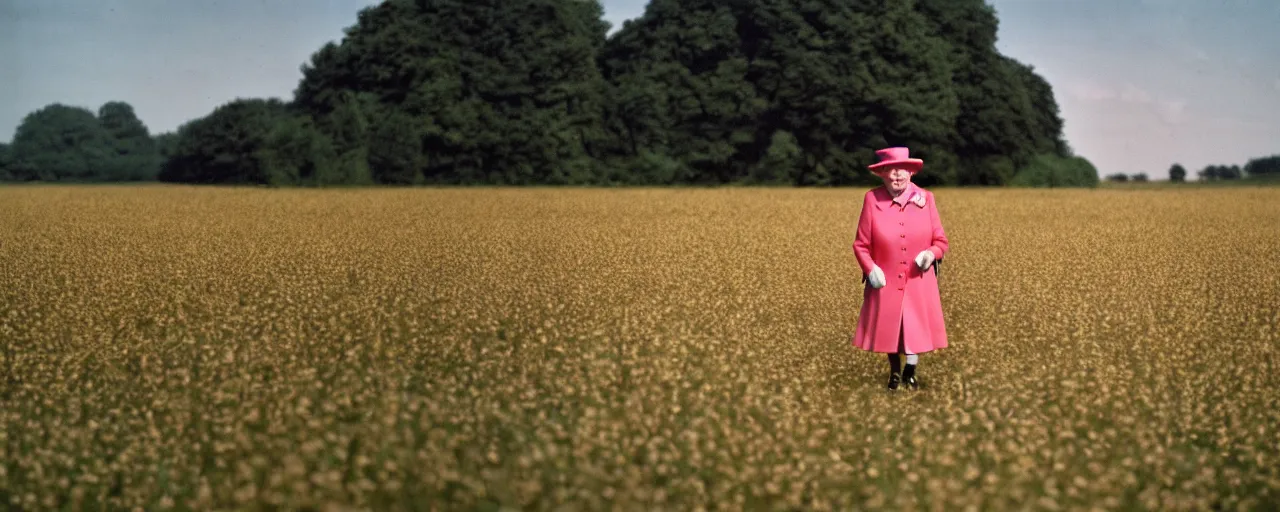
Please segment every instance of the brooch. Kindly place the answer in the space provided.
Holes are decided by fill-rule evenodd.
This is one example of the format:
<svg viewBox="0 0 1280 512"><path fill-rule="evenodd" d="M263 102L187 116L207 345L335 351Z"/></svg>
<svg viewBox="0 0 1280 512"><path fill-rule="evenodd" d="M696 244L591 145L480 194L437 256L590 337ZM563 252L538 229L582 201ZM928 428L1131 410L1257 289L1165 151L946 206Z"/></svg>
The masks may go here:
<svg viewBox="0 0 1280 512"><path fill-rule="evenodd" d="M925 198L923 194L916 192L910 201L911 202L922 208L925 206Z"/></svg>

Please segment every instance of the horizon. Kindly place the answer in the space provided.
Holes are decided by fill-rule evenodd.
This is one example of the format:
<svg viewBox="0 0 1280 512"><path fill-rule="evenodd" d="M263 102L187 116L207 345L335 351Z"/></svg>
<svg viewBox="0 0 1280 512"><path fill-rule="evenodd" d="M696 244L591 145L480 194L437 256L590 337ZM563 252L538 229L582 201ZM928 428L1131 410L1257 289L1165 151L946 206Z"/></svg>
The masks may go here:
<svg viewBox="0 0 1280 512"><path fill-rule="evenodd" d="M1207 165L1244 165L1249 159L1280 154L1280 71L1268 65L1280 60L1280 34L1270 29L1280 24L1280 2L1244 1L1213 7L1190 0L1133 0L1125 3L1059 0L990 0L999 19L998 51L1032 67L1052 85L1069 146L1096 166L1099 175L1144 173L1152 180L1164 180L1174 162L1186 167L1189 179ZM10 143L23 117L54 102L95 111L106 101L128 102L153 136L173 130L236 98L291 98L305 62L328 41L339 41L362 7L378 3L370 0L282 1L229 0L197 4L147 4L114 0L88 4L69 0L0 0L0 67L15 71L13 87L0 90L0 141ZM601 0L613 34L628 19L641 15L648 0Z"/></svg>

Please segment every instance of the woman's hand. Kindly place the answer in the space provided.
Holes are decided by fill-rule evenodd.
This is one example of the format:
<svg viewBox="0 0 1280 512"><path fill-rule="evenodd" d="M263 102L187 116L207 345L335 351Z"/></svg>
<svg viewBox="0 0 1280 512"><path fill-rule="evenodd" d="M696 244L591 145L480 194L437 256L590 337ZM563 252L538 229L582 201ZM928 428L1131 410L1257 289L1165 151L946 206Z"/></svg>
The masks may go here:
<svg viewBox="0 0 1280 512"><path fill-rule="evenodd" d="M921 271L927 270L933 263L935 259L934 254L929 250L924 250L917 255L914 260Z"/></svg>
<svg viewBox="0 0 1280 512"><path fill-rule="evenodd" d="M878 289L886 285L886 280L883 271L876 264L868 275L868 282L873 288Z"/></svg>

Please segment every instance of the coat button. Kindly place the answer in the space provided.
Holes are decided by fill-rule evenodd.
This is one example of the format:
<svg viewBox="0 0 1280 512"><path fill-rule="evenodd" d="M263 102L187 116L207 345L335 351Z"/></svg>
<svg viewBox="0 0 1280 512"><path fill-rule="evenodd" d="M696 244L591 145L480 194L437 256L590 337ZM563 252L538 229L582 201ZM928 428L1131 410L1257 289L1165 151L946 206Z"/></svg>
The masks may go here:
<svg viewBox="0 0 1280 512"><path fill-rule="evenodd" d="M901 225L905 225L905 223L901 221L898 223Z"/></svg>
<svg viewBox="0 0 1280 512"><path fill-rule="evenodd" d="M899 287L896 289L900 290L903 290L903 287Z"/></svg>
<svg viewBox="0 0 1280 512"><path fill-rule="evenodd" d="M899 273L901 274L898 274L898 277L901 278L903 277L903 274Z"/></svg>
<svg viewBox="0 0 1280 512"><path fill-rule="evenodd" d="M900 234L900 238L905 238L905 234Z"/></svg>

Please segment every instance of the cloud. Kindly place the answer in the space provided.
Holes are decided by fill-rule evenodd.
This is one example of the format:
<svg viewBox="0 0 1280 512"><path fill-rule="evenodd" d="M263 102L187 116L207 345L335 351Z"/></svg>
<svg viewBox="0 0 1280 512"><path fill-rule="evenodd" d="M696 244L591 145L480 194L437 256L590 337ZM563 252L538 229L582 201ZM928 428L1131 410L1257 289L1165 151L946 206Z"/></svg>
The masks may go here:
<svg viewBox="0 0 1280 512"><path fill-rule="evenodd" d="M1157 102L1155 105L1157 112L1166 123L1173 124L1177 124L1181 122L1185 111L1186 101L1181 98L1176 100L1166 100Z"/></svg>
<svg viewBox="0 0 1280 512"><path fill-rule="evenodd" d="M1186 106L1186 100L1181 98L1163 98L1131 83L1127 83L1121 88L1110 87L1091 82L1079 82L1067 87L1067 93L1081 100L1088 102L1110 102L1115 101L1146 108L1155 113L1166 124L1179 124L1183 119ZM1280 89L1280 80L1276 85Z"/></svg>
<svg viewBox="0 0 1280 512"><path fill-rule="evenodd" d="M1115 91L1106 87L1090 82L1080 82L1070 85L1067 89L1068 94L1087 101L1101 101L1114 99L1118 96Z"/></svg>
<svg viewBox="0 0 1280 512"><path fill-rule="evenodd" d="M1139 88L1131 84L1126 84L1123 90L1120 94L1120 100L1133 103L1149 103L1153 102L1152 97L1147 91Z"/></svg>

